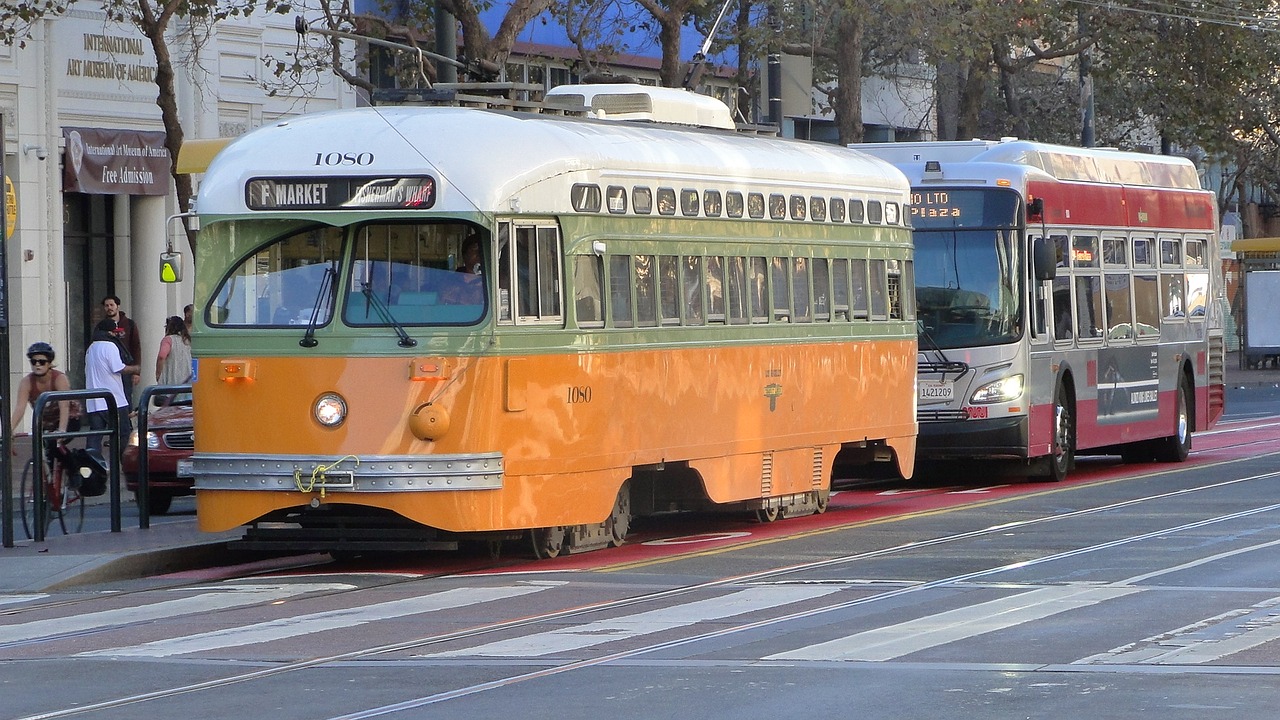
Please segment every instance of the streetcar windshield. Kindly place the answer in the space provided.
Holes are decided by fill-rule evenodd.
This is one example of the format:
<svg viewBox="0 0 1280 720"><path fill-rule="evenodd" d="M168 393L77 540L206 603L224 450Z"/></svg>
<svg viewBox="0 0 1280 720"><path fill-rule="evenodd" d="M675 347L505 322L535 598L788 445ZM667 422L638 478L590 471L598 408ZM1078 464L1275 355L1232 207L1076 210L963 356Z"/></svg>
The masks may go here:
<svg viewBox="0 0 1280 720"><path fill-rule="evenodd" d="M216 326L325 326L331 318L333 311L333 282L325 282L327 274L334 271L341 258L342 230L330 227L313 227L286 236L260 249L247 257L225 278L214 296L209 317L210 324Z"/></svg>
<svg viewBox="0 0 1280 720"><path fill-rule="evenodd" d="M347 297L343 318L346 324L355 326L438 325L475 324L484 317L491 274L484 256L488 244L477 226L459 222L433 223L381 223L361 226L354 234L354 254L350 274L345 286Z"/></svg>
<svg viewBox="0 0 1280 720"><path fill-rule="evenodd" d="M945 349L1006 343L1018 339L1021 322L1021 307L1014 253L1013 230L968 230L924 231L917 229L914 234L917 316L922 344Z"/></svg>

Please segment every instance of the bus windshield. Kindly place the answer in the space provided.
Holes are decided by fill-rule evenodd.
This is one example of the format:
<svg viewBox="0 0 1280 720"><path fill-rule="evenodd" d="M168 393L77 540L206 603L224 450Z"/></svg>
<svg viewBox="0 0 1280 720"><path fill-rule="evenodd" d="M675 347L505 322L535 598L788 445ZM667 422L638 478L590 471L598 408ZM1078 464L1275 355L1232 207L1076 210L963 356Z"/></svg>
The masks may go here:
<svg viewBox="0 0 1280 720"><path fill-rule="evenodd" d="M921 346L945 349L1010 343L1020 337L1022 311L1018 232L1016 228L1018 197L1010 191L957 190L930 193L931 199L914 192L918 202L913 207L917 317Z"/></svg>

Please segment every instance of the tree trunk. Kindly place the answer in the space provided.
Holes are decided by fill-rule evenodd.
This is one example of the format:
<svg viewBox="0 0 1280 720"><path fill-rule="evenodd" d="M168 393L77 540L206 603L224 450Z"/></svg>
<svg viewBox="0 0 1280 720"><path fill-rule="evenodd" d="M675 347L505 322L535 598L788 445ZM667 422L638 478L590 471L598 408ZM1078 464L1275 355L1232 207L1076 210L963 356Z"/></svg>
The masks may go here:
<svg viewBox="0 0 1280 720"><path fill-rule="evenodd" d="M834 100L835 119L840 143L844 145L863 141L864 135L861 101L862 79L863 32L864 28L858 13L851 9L845 9L840 15L836 49L837 83Z"/></svg>
<svg viewBox="0 0 1280 720"><path fill-rule="evenodd" d="M977 138L980 133L981 110L991 69L985 63L970 61L965 66L960 89L959 112L956 129L956 139L963 140Z"/></svg>

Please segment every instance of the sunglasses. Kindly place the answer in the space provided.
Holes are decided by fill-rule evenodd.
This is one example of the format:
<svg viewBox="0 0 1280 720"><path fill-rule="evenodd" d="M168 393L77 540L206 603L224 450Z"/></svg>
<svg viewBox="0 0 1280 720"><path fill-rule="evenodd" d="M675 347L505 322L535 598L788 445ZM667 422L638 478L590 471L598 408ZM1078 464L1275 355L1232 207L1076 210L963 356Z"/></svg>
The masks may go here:
<svg viewBox="0 0 1280 720"><path fill-rule="evenodd" d="M49 365L50 361L47 359L42 359L32 358L29 363L33 366L42 366Z"/></svg>

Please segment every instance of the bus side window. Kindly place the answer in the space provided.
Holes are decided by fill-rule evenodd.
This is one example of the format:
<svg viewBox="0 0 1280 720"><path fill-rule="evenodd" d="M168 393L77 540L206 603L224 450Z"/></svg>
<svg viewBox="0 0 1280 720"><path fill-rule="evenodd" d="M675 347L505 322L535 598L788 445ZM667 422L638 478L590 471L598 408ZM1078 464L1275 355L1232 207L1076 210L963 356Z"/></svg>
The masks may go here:
<svg viewBox="0 0 1280 720"><path fill-rule="evenodd" d="M1101 278L1093 275L1076 277L1077 326L1079 338L1093 339L1102 337L1103 331Z"/></svg>
<svg viewBox="0 0 1280 720"><path fill-rule="evenodd" d="M1133 324L1132 309L1130 299L1130 277L1128 273L1109 273L1105 276L1106 316L1108 325L1107 338L1113 341L1135 339L1136 333Z"/></svg>
<svg viewBox="0 0 1280 720"><path fill-rule="evenodd" d="M1138 338L1159 336L1160 329L1161 307L1157 275L1153 274L1134 275L1134 287L1136 330Z"/></svg>
<svg viewBox="0 0 1280 720"><path fill-rule="evenodd" d="M1052 291L1053 316L1054 320L1054 340L1069 340L1074 336L1073 327L1073 316L1070 289L1070 278L1063 274L1053 280Z"/></svg>
<svg viewBox="0 0 1280 720"><path fill-rule="evenodd" d="M1185 303L1184 278L1181 273L1162 273L1161 278L1161 296L1163 300L1163 314L1165 318L1185 318Z"/></svg>

